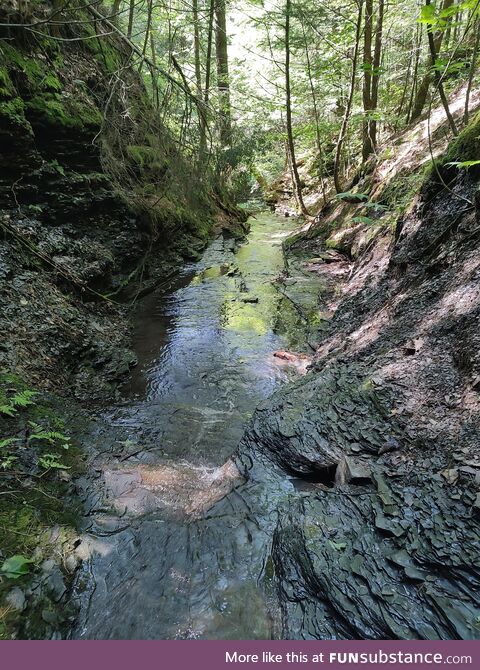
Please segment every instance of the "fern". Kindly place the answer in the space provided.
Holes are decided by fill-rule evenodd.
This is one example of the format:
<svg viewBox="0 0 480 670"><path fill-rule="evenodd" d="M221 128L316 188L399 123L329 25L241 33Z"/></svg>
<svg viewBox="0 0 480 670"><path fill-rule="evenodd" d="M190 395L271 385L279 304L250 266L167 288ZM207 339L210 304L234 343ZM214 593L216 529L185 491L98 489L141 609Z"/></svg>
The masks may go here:
<svg viewBox="0 0 480 670"><path fill-rule="evenodd" d="M34 440L47 442L47 443L52 445L57 444L63 448L68 450L69 446L70 438L59 432L46 430L41 426L34 422L29 422L30 427L35 431L29 435L28 440L29 442Z"/></svg>
<svg viewBox="0 0 480 670"><path fill-rule="evenodd" d="M8 416L13 417L17 411L15 407L10 404L7 405L3 404L5 405L0 405L0 413L4 414Z"/></svg>
<svg viewBox="0 0 480 670"><path fill-rule="evenodd" d="M47 453L40 457L38 460L39 465L43 468L47 470L52 468L57 469L70 469L69 467L64 465L58 458L57 454Z"/></svg>
<svg viewBox="0 0 480 670"><path fill-rule="evenodd" d="M30 405L34 404L33 397L37 395L37 392L29 390L25 390L15 394L11 399L10 402L14 407L26 407Z"/></svg>
<svg viewBox="0 0 480 670"><path fill-rule="evenodd" d="M28 390L18 392L8 400L8 403L0 405L0 412L8 416L12 417L16 414L19 407L23 408L34 404L34 401L31 399L38 394L34 391Z"/></svg>
<svg viewBox="0 0 480 670"><path fill-rule="evenodd" d="M445 164L448 166L452 166L456 167L460 169L467 169L467 170L471 167L475 166L480 165L480 160L470 160L468 161L449 162L449 163Z"/></svg>
<svg viewBox="0 0 480 670"><path fill-rule="evenodd" d="M2 449L18 441L18 438L10 437L8 437L0 440L0 449Z"/></svg>
<svg viewBox="0 0 480 670"><path fill-rule="evenodd" d="M17 459L17 457L10 455L9 455L4 458L0 460L0 466L3 470L7 470L11 468L13 464Z"/></svg>

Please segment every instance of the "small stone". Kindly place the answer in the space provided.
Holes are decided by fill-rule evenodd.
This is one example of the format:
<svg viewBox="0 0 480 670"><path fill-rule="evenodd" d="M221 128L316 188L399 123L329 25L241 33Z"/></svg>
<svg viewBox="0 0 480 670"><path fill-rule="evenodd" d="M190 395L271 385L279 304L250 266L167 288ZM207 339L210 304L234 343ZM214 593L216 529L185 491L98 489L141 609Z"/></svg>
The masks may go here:
<svg viewBox="0 0 480 670"><path fill-rule="evenodd" d="M69 573L74 573L77 568L80 562L80 560L78 556L74 554L70 554L65 560L64 564L66 569Z"/></svg>
<svg viewBox="0 0 480 670"><path fill-rule="evenodd" d="M459 475L459 473L458 469L454 468L449 468L451 469L446 469L442 470L440 474L444 477L448 484L452 485L453 483L454 485L457 480Z"/></svg>
<svg viewBox="0 0 480 670"><path fill-rule="evenodd" d="M371 473L370 468L360 461L349 457L344 457L337 467L335 479L336 485L341 485L346 483L360 485L371 482Z"/></svg>
<svg viewBox="0 0 480 670"><path fill-rule="evenodd" d="M480 493L479 491L476 495L475 502L474 500L473 506L476 511L480 512Z"/></svg>
<svg viewBox="0 0 480 670"><path fill-rule="evenodd" d="M41 568L42 572L47 573L49 573L53 571L56 565L55 561L52 559L47 559L42 563Z"/></svg>
<svg viewBox="0 0 480 670"><path fill-rule="evenodd" d="M381 455L388 452L392 451L399 450L401 447L400 443L395 438L391 437L390 437L382 447L380 447L378 451L378 455Z"/></svg>
<svg viewBox="0 0 480 670"><path fill-rule="evenodd" d="M57 623L57 617L56 613L49 610L43 609L41 615L43 620L47 623L53 624Z"/></svg>
<svg viewBox="0 0 480 670"><path fill-rule="evenodd" d="M26 604L26 597L24 592L19 587L15 587L7 594L6 598L6 602L14 609L18 611L24 611Z"/></svg>
<svg viewBox="0 0 480 670"><path fill-rule="evenodd" d="M58 602L66 592L66 586L64 581L63 574L60 568L56 567L48 576L45 584L52 597L55 602Z"/></svg>
<svg viewBox="0 0 480 670"><path fill-rule="evenodd" d="M59 470L58 473L58 479L64 482L70 482L72 478L71 474L65 470Z"/></svg>

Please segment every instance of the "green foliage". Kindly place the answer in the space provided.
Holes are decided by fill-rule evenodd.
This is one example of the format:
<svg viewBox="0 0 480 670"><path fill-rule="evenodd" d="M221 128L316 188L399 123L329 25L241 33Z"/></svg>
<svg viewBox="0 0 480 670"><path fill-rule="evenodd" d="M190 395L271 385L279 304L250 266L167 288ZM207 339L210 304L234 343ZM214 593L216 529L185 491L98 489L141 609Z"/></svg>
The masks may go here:
<svg viewBox="0 0 480 670"><path fill-rule="evenodd" d="M462 131L454 141L450 143L449 149L439 162L439 165L446 165L449 163L457 163L456 167L465 168L471 167L472 160L474 165L479 159L480 153L480 111L471 121L467 127Z"/></svg>
<svg viewBox="0 0 480 670"><path fill-rule="evenodd" d="M40 466L46 470L53 469L59 469L64 470L70 468L60 461L58 455L53 453L45 453L39 457L38 462Z"/></svg>
<svg viewBox="0 0 480 670"><path fill-rule="evenodd" d="M0 411L11 423L11 433L13 433L14 423L21 421L23 437L16 435L2 436L0 440L0 468L6 471L11 469L14 464L19 473L29 474L30 468L36 464L40 468L47 469L69 468L60 459L60 453L69 450L71 443L70 437L60 430L64 427L64 422L49 410L38 402L38 392L25 388L18 388L18 381L11 377L0 379ZM33 454L29 454L25 463L17 448L22 443L34 450ZM44 453L44 447L48 447L48 453Z"/></svg>
<svg viewBox="0 0 480 670"><path fill-rule="evenodd" d="M374 220L366 216L356 216L351 219L355 223L364 223L369 225L374 223Z"/></svg>
<svg viewBox="0 0 480 670"><path fill-rule="evenodd" d="M346 191L348 192L337 193L335 197L339 200L346 201L350 201L357 202L366 201L369 199L369 195L365 193L358 193L350 191Z"/></svg>
<svg viewBox="0 0 480 670"><path fill-rule="evenodd" d="M16 456L10 454L6 456L1 458L0 459L0 468L5 471L11 469L16 461L18 460Z"/></svg>
<svg viewBox="0 0 480 670"><path fill-rule="evenodd" d="M455 161L446 163L447 166L452 166L456 167L460 169L468 169L475 166L480 165L480 160L470 160L468 161L460 161L462 162Z"/></svg>
<svg viewBox="0 0 480 670"><path fill-rule="evenodd" d="M51 445L54 445L67 450L69 448L70 438L58 431L44 429L42 426L35 422L31 421L30 420L29 425L34 432L30 433L28 440L30 442L46 442Z"/></svg>
<svg viewBox="0 0 480 670"><path fill-rule="evenodd" d="M26 575L29 573L29 567L34 561L25 557L24 555L16 555L12 556L4 561L0 569L0 574L10 579L17 579Z"/></svg>
<svg viewBox="0 0 480 670"><path fill-rule="evenodd" d="M0 450L5 448L13 444L18 441L18 438L10 437L4 439L0 439Z"/></svg>
<svg viewBox="0 0 480 670"><path fill-rule="evenodd" d="M35 403L33 399L37 394L37 392L27 389L14 394L8 401L0 406L0 412L8 416L14 416L17 412L19 408L24 408Z"/></svg>

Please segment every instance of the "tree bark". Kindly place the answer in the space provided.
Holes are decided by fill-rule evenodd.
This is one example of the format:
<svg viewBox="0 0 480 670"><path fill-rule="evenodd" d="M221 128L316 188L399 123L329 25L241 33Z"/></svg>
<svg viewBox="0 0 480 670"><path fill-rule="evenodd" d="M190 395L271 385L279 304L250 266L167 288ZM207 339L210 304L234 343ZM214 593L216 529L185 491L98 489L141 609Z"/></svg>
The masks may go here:
<svg viewBox="0 0 480 670"><path fill-rule="evenodd" d="M364 162L368 157L373 149L371 140L369 134L369 121L372 101L371 99L372 77L373 64L372 61L372 43L373 21L373 0L366 0L365 5L364 34L363 57L363 69L364 71L362 96L363 100L364 118L362 126L363 130L362 134L363 138L362 157Z"/></svg>
<svg viewBox="0 0 480 670"><path fill-rule="evenodd" d="M363 125L363 140L362 157L365 162L371 154L375 152L377 141L377 120L373 117L378 105L378 96L381 60L384 10L384 0L378 0L377 23L376 21L374 52L372 56L373 10L373 0L366 0L365 11L364 46L364 75L363 98L365 118Z"/></svg>
<svg viewBox="0 0 480 670"><path fill-rule="evenodd" d="M430 53L426 63L427 71L422 80L417 90L417 92L410 117L410 122L417 120L421 115L425 106L431 81L432 79L431 69L433 65L430 46L429 47ZM439 31L433 36L436 55L440 52L444 36L444 31ZM442 10L448 9L453 4L454 0L444 0L442 6Z"/></svg>
<svg viewBox="0 0 480 670"><path fill-rule="evenodd" d="M229 80L227 35L226 24L226 0L215 0L216 34L217 81L219 96L220 141L222 145L228 147L231 143L231 117L230 94Z"/></svg>
<svg viewBox="0 0 480 670"><path fill-rule="evenodd" d="M437 86L444 109L452 132L454 136L458 135L458 131L454 120L449 108L448 101L444 89L441 75L438 69L435 67L437 56L434 35L430 25L427 30L428 39L430 54L434 75L435 82ZM425 0L426 7L431 4L431 0Z"/></svg>
<svg viewBox="0 0 480 670"><path fill-rule="evenodd" d="M112 17L111 19L113 23L117 26L119 25L119 15L121 0L113 0L112 7Z"/></svg>
<svg viewBox="0 0 480 670"><path fill-rule="evenodd" d="M194 60L196 87L197 97L203 107L203 97L200 52L200 36L199 25L198 4L198 0L192 0L193 27L194 39ZM199 115L199 129L200 133L199 148L199 154L202 158L206 148L206 127L205 109L203 109L202 114Z"/></svg>
<svg viewBox="0 0 480 670"><path fill-rule="evenodd" d="M127 35L128 39L131 39L132 35L133 27L134 11L135 7L135 0L130 0L129 10L129 14L127 31Z"/></svg>
<svg viewBox="0 0 480 670"><path fill-rule="evenodd" d="M477 58L480 45L480 20L478 17L474 24L474 31L476 35L473 47L472 58L470 65L469 76L467 86L465 102L464 113L464 124L467 125L469 118L469 108L470 96L476 65Z"/></svg>
<svg viewBox="0 0 480 670"><path fill-rule="evenodd" d="M359 0L356 27L355 45L352 60L352 67L350 83L350 88L341 128L337 142L336 148L333 174L335 187L337 194L343 190L340 182L340 171L342 147L345 139L354 95L360 39L361 34L363 7L363 0Z"/></svg>
<svg viewBox="0 0 480 670"><path fill-rule="evenodd" d="M286 127L288 147L290 157L292 177L294 190L297 202L300 209L303 214L308 216L308 212L303 200L301 183L296 162L292 122L291 99L290 66L290 26L291 0L286 0L285 13L286 11L285 22L285 87L286 119Z"/></svg>
<svg viewBox="0 0 480 670"><path fill-rule="evenodd" d="M209 17L208 31L207 44L206 63L205 68L205 82L204 97L205 105L208 104L210 89L211 67L213 37L214 15L215 4L215 0L210 0Z"/></svg>

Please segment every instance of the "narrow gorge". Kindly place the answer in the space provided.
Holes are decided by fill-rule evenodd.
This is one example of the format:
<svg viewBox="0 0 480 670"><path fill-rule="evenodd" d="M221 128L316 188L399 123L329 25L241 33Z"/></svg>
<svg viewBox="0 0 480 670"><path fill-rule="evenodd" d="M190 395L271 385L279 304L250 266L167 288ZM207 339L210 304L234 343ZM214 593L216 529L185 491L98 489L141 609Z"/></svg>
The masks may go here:
<svg viewBox="0 0 480 670"><path fill-rule="evenodd" d="M384 13L383 2L352 3L348 17L303 3L268 8L239 3L222 2L169 7L151 2L5 2L0 12L0 639L168 639L467 640L480 638L480 93L477 68L479 4L462 4L458 30L439 6L410 20L409 0ZM416 65L409 57L409 41L423 30L437 39L422 71L420 40ZM316 20L323 32L329 26L342 57L328 71L333 46L314 42ZM237 29L254 14L256 57L245 63L251 46ZM401 42L406 81L391 62ZM414 105L426 84L425 100L418 116ZM281 32L272 36L267 25L273 17ZM274 74L266 81L266 58Z"/></svg>

